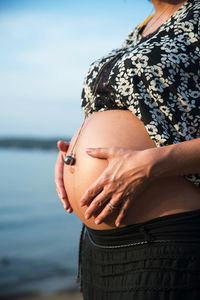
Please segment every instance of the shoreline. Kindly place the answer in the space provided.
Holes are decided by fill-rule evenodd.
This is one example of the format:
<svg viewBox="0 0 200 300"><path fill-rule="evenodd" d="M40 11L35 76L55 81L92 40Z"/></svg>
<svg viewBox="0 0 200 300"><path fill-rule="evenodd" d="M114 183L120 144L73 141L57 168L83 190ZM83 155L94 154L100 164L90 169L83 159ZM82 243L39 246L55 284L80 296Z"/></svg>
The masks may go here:
<svg viewBox="0 0 200 300"><path fill-rule="evenodd" d="M54 293L46 294L48 293L42 294L37 293L27 294L21 294L0 295L0 299L3 300L83 300L83 298L81 292L80 293L79 289L70 289L72 290L67 289L69 290L64 290Z"/></svg>
<svg viewBox="0 0 200 300"><path fill-rule="evenodd" d="M70 141L71 138L68 136L64 137L16 137L0 137L0 148L5 149L18 149L18 150L23 149L38 150L36 149L43 150L58 150L57 145L57 141L60 140Z"/></svg>

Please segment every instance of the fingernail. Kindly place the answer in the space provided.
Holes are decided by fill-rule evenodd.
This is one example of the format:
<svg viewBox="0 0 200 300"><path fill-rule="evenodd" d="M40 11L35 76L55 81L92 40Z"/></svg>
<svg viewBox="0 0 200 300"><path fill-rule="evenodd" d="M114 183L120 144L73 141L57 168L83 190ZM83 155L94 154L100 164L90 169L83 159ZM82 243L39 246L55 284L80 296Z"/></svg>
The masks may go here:
<svg viewBox="0 0 200 300"><path fill-rule="evenodd" d="M89 214L85 214L85 219L89 219Z"/></svg>
<svg viewBox="0 0 200 300"><path fill-rule="evenodd" d="M96 225L100 224L100 220L98 219L96 219L95 222Z"/></svg>
<svg viewBox="0 0 200 300"><path fill-rule="evenodd" d="M70 213L71 213L71 209L68 209L67 212Z"/></svg>
<svg viewBox="0 0 200 300"><path fill-rule="evenodd" d="M80 205L81 207L85 205L84 204L83 202L80 202Z"/></svg>
<svg viewBox="0 0 200 300"><path fill-rule="evenodd" d="M116 227L119 227L120 225L120 223L118 221L116 224Z"/></svg>

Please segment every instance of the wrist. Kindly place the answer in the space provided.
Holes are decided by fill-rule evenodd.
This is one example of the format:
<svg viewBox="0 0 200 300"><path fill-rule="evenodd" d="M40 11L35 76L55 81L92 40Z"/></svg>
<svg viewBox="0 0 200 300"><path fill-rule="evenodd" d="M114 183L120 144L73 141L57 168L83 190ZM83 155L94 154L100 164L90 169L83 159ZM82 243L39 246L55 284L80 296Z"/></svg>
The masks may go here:
<svg viewBox="0 0 200 300"><path fill-rule="evenodd" d="M147 154L149 157L149 178L153 180L156 179L164 177L172 176L177 175L174 173L173 166L173 147L163 146L164 147L153 148L145 150L146 152L147 150Z"/></svg>
<svg viewBox="0 0 200 300"><path fill-rule="evenodd" d="M144 150L143 151L145 155L141 161L147 161L147 175L151 180L164 177L175 176L181 176L191 174L200 173L200 138L192 140L181 142L174 144L169 145L156 148L152 148Z"/></svg>

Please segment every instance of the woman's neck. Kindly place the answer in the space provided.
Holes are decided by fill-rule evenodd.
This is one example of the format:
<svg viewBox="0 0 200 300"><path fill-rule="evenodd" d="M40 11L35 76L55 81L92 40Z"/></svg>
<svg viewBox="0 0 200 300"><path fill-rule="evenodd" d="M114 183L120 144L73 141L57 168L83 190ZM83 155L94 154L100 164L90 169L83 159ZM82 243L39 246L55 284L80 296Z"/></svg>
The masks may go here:
<svg viewBox="0 0 200 300"><path fill-rule="evenodd" d="M181 1L176 1L180 3L175 4L169 3L166 1L155 0L151 0L152 3L155 9L155 13L153 17L151 19L146 25L143 31L142 32L142 36L144 37L154 32L166 21L186 2L186 0L179 2Z"/></svg>
<svg viewBox="0 0 200 300"><path fill-rule="evenodd" d="M168 8L166 7L171 7L173 9L174 7L174 11L175 11L181 7L184 3L187 0L182 0L176 2L178 3L174 4L167 1L153 0L151 0L152 3L155 9L156 16L160 14Z"/></svg>

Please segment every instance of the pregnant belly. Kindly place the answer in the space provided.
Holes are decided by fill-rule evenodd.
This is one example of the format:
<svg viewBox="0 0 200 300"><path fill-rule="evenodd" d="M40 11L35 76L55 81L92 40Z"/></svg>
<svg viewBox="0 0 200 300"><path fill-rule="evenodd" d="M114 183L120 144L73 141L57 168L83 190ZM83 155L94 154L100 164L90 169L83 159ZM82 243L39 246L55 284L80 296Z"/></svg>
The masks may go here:
<svg viewBox="0 0 200 300"><path fill-rule="evenodd" d="M76 164L72 166L64 165L64 183L70 203L74 211L81 221L91 228L100 230L114 228L115 226L114 222L118 212L114 211L105 222L99 225L94 224L94 217L87 220L83 217L87 207L80 207L80 199L86 190L101 174L107 166L107 160L94 158L90 157L85 151L87 147L119 147L137 150L141 150L156 147L154 142L150 138L143 123L129 111L123 110L110 110L108 111L94 113L87 118L81 130L79 129L72 139L67 153L68 155L75 143L74 150L76 154ZM182 177L172 177L170 178L160 179L156 182L148 186L133 202L122 225L123 226L134 223L146 221L153 218L172 213L186 211L200 208L199 197L200 196L199 189Z"/></svg>

